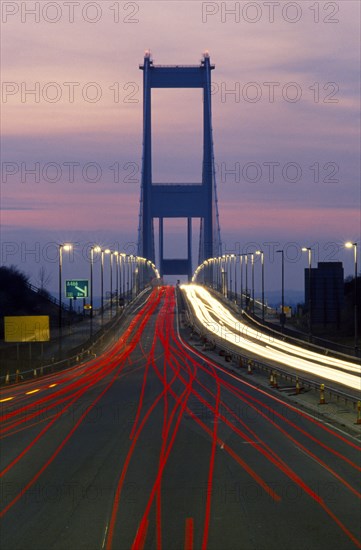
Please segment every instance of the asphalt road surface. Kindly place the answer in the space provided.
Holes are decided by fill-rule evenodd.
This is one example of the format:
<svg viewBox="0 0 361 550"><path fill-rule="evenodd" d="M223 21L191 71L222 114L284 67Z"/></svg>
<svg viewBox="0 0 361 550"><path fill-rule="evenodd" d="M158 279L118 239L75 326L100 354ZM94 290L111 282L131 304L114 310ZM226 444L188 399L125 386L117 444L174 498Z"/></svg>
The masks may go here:
<svg viewBox="0 0 361 550"><path fill-rule="evenodd" d="M180 550L211 549L215 550L346 549L360 548L360 444L356 439L294 408L277 397L226 371L191 349L178 333L175 291L171 286L153 290L149 299L132 314L127 328L119 341L92 362L43 378L3 389L1 395L1 518L0 545L2 550L100 550L147 549Z"/></svg>

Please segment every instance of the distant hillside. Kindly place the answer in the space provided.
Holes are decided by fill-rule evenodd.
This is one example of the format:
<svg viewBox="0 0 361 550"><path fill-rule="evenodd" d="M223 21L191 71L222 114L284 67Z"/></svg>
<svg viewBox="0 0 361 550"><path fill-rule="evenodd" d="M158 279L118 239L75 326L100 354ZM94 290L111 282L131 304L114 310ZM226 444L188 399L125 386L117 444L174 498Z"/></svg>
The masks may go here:
<svg viewBox="0 0 361 550"><path fill-rule="evenodd" d="M285 290L285 305L296 307L300 303L304 303L304 292L296 290ZM267 302L269 306L274 307L280 305L281 301L281 289L276 291L272 291L266 292L266 296ZM260 298L260 296L257 297Z"/></svg>

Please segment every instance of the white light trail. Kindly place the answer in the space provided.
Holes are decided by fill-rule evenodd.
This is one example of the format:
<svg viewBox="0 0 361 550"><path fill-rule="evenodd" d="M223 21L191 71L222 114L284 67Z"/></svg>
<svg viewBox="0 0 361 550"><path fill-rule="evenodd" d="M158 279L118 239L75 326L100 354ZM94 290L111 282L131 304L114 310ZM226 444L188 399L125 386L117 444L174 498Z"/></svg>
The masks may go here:
<svg viewBox="0 0 361 550"><path fill-rule="evenodd" d="M361 390L361 366L351 362L329 357L283 341L271 338L267 335L252 328L233 316L230 312L203 287L192 284L182 286L197 318L208 331L220 337L230 343L259 356L308 373L316 375L326 380L336 382L357 390Z"/></svg>

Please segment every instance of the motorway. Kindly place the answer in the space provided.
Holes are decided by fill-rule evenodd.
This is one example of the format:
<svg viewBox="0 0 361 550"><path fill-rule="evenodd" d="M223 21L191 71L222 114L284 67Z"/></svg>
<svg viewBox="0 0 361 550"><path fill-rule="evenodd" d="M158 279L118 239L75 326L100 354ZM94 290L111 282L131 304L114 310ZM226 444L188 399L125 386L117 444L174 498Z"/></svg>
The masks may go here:
<svg viewBox="0 0 361 550"><path fill-rule="evenodd" d="M280 365L314 378L318 377L323 382L327 382L360 392L361 388L361 368L360 361L355 358L355 362L332 357L306 349L300 345L291 344L263 333L233 316L231 312L215 298L211 294L208 290L199 285L191 284L182 287L198 321L203 327L207 335L211 338L216 337L226 344L231 344L234 349L240 349L244 353L253 355L270 363L274 366Z"/></svg>
<svg viewBox="0 0 361 550"><path fill-rule="evenodd" d="M153 290L148 300L133 311L122 337L99 357L88 363L43 378L1 389L1 514L0 547L4 550L146 550L277 550L290 547L294 550L338 548L343 550L361 548L360 491L360 443L354 438L293 407L274 393L258 387L215 364L190 347L180 334L178 327L175 288L161 287Z"/></svg>

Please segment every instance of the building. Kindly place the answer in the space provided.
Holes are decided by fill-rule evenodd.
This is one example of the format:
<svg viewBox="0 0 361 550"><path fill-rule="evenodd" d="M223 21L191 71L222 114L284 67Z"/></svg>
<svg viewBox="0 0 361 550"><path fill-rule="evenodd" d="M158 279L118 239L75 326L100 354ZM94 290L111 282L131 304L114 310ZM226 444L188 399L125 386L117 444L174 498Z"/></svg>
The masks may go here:
<svg viewBox="0 0 361 550"><path fill-rule="evenodd" d="M341 312L343 306L344 292L344 272L342 262L318 262L318 268L311 268L311 278L308 267L305 270L305 307L307 311L311 310L311 320L312 324L325 326L330 325L340 326ZM310 293L311 289L311 303L309 299Z"/></svg>

